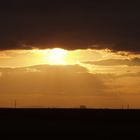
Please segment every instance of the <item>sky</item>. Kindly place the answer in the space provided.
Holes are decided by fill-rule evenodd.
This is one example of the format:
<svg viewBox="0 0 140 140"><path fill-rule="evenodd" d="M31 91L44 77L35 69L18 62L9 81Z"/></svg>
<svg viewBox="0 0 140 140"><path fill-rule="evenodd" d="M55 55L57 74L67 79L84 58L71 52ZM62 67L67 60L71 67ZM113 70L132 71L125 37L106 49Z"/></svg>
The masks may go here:
<svg viewBox="0 0 140 140"><path fill-rule="evenodd" d="M115 50L138 52L140 51L139 47L140 43L139 39L140 33L139 24L140 26L140 16L139 1L133 1L129 2L119 0L115 1L108 0L103 2L96 0L93 1L89 0L58 0L29 0L11 0L13 1L5 0L1 0L0 5L1 12L0 13L0 29L1 33L0 38L0 50L11 49L24 49L22 48L30 49L33 45L39 48L44 48L53 47L60 44L64 48L68 49L95 48L102 49L107 48Z"/></svg>
<svg viewBox="0 0 140 140"><path fill-rule="evenodd" d="M70 0L29 0L31 1L25 0L1 0L0 3L0 82L0 107L14 107L14 100L17 100L18 107L78 107L81 105L86 105L87 107L104 108L127 108L128 104L132 108L140 108L140 85L139 87L140 79L140 16L139 1L124 2L117 0L118 1L113 1L83 0L78 1Z"/></svg>

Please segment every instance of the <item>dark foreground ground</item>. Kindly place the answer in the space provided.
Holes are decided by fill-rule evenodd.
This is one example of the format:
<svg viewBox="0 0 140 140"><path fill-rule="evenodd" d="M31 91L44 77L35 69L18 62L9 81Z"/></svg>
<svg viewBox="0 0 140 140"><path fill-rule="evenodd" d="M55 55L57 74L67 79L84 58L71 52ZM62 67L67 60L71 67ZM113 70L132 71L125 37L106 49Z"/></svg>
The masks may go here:
<svg viewBox="0 0 140 140"><path fill-rule="evenodd" d="M113 140L114 139L119 136L123 137L122 136L126 139L128 139L131 134L131 137L135 137L139 136L140 132L140 110L120 110L86 109L0 109L0 134L5 134L9 135L10 134L20 134L24 135L29 134L34 134L32 135L39 134L51 134L57 136L57 134L65 134L67 133L68 135L79 134L80 137L84 134L90 133L94 137L97 139L101 137L104 138L108 138L113 137Z"/></svg>

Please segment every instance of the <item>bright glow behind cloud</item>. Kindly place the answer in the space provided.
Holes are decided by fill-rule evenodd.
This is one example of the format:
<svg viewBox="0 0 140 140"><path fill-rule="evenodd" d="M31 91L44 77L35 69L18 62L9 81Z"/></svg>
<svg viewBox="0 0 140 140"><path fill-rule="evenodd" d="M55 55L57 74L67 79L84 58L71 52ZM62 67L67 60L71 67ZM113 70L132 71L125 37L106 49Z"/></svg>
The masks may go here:
<svg viewBox="0 0 140 140"><path fill-rule="evenodd" d="M36 50L38 49L30 50L14 50L4 51L0 52L0 67L23 67L35 65L49 64L50 65L73 65L78 64L88 69L90 73L108 73L112 74L113 73L115 74L136 73L140 71L139 61L140 57L140 55L138 54L133 54L126 52L111 52L111 51L107 49L103 50L88 49L84 50L74 50L70 51L58 48L54 48L56 49ZM105 61L106 62L114 62L116 63L111 63L111 65L106 65ZM117 65L120 63L122 65ZM105 63L104 65L102 64Z"/></svg>
<svg viewBox="0 0 140 140"><path fill-rule="evenodd" d="M58 107L59 106L78 106L81 104L85 104L89 106L98 107L119 107L123 104L130 104L134 107L140 107L139 101L140 97L139 93L140 91L139 85L140 79L140 54L133 54L125 52L112 52L109 50L95 50L91 49L83 50L76 50L70 51L57 48L58 49L54 49L38 50L37 49L31 50L12 50L4 51L0 52L0 95L1 99L0 106L7 106L12 100L16 98L22 105L35 105L50 106L54 105ZM28 102L30 97L30 102ZM37 100L40 99L40 102Z"/></svg>

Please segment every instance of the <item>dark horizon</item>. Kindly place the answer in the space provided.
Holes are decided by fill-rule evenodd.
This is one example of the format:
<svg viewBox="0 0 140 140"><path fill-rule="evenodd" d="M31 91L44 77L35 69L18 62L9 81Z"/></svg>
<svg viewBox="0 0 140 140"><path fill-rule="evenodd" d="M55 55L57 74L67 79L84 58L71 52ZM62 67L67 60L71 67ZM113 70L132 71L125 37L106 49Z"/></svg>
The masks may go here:
<svg viewBox="0 0 140 140"><path fill-rule="evenodd" d="M52 134L61 135L61 138L65 134L70 134L70 136L75 136L76 133L80 138L84 136L81 134L85 134L87 138L87 134L92 134L92 136L90 137L97 138L108 138L108 134L110 137L117 138L119 137L130 138L131 135L133 138L137 137L139 133L140 119L140 110L104 110L100 109L99 110L77 109L70 109L72 110L66 109L29 109L4 109L0 109L0 134L9 134L15 135L26 136L30 134L33 137L39 134L39 137L45 134L45 139L47 136L47 139L50 133L52 139ZM10 136L11 139L11 135Z"/></svg>

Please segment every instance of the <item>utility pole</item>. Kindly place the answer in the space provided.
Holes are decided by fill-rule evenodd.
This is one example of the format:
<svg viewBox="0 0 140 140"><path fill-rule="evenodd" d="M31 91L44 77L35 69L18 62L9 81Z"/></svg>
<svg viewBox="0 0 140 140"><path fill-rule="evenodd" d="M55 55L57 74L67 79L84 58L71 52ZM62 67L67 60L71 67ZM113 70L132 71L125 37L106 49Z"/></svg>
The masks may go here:
<svg viewBox="0 0 140 140"><path fill-rule="evenodd" d="M122 109L124 109L124 105L122 103Z"/></svg>
<svg viewBox="0 0 140 140"><path fill-rule="evenodd" d="M17 101L15 99L14 103L14 107L16 110L17 106Z"/></svg>
<svg viewBox="0 0 140 140"><path fill-rule="evenodd" d="M128 103L127 108L128 109L130 109L130 105Z"/></svg>

